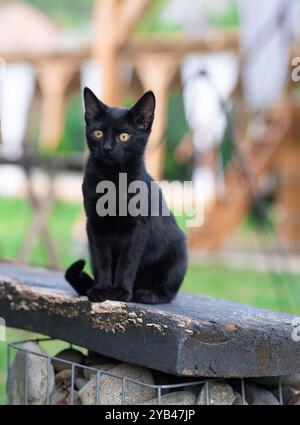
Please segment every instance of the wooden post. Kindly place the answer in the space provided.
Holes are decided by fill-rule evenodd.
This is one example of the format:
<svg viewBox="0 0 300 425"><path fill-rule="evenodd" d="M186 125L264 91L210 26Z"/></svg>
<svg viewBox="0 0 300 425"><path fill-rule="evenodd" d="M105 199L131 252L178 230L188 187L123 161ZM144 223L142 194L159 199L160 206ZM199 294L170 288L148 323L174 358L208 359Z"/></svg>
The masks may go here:
<svg viewBox="0 0 300 425"><path fill-rule="evenodd" d="M278 230L286 247L290 251L300 252L300 164L300 145L299 141L300 133L300 127L299 123L300 117L300 107L295 104L289 104L286 107L290 115L291 126L290 130L287 134L284 142L282 145L277 157L276 166L278 178L278 183L277 198L279 214L279 225Z"/></svg>
<svg viewBox="0 0 300 425"><path fill-rule="evenodd" d="M162 176L163 163L165 148L164 139L167 117L167 107L169 88L178 68L178 61L176 57L172 55L155 53L156 54L140 55L135 61L135 66L140 79L145 90L151 90L155 93L156 99L156 107L154 123L146 154L146 161L147 169L154 179L160 180Z"/></svg>
<svg viewBox="0 0 300 425"><path fill-rule="evenodd" d="M121 104L123 95L121 68L121 50L135 26L145 11L150 2L149 0L95 0L94 16L95 36L92 48L92 54L97 65L101 76L101 83L102 91L98 93L103 101L111 106L117 106Z"/></svg>
<svg viewBox="0 0 300 425"><path fill-rule="evenodd" d="M37 71L38 80L42 96L40 137L41 143L44 148L52 150L58 146L64 131L64 124L66 104L66 95L67 87L76 70L75 66L63 60L49 60L38 65Z"/></svg>

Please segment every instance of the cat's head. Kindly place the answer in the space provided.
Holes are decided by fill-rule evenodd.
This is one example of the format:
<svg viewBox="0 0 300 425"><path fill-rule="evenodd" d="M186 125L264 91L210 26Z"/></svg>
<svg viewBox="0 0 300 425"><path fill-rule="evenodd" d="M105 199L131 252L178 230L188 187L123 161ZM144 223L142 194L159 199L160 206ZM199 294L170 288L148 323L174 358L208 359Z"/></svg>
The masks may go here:
<svg viewBox="0 0 300 425"><path fill-rule="evenodd" d="M113 108L109 107L99 100L89 88L84 88L84 94L85 110L86 132L87 143L92 157L106 164L125 166L140 161L143 156L145 148L151 129L154 117L155 101L155 97L152 91L147 91L132 108Z"/></svg>

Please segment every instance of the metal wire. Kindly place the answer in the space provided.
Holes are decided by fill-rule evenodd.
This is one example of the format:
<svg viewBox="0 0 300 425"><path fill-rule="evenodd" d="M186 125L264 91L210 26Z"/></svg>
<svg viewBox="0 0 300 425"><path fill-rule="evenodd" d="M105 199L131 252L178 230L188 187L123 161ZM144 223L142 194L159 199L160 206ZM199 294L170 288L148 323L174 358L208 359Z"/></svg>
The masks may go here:
<svg viewBox="0 0 300 425"><path fill-rule="evenodd" d="M74 405L74 389L75 373L75 363L73 363L71 369L71 397L70 404L73 405Z"/></svg>
<svg viewBox="0 0 300 425"><path fill-rule="evenodd" d="M49 405L50 403L50 373L51 359L48 355L47 362L47 374L46 391L46 404Z"/></svg>
<svg viewBox="0 0 300 425"><path fill-rule="evenodd" d="M24 387L25 385L24 392L24 404L27 405L28 403L28 356L29 352L25 350L24 365ZM32 354L34 354L33 352Z"/></svg>
<svg viewBox="0 0 300 425"><path fill-rule="evenodd" d="M101 404L101 376L109 376L121 382L121 404L125 405L128 398L128 383L138 385L143 388L153 389L157 395L157 404L161 406L162 400L162 390L178 390L182 388L191 388L195 386L201 386L204 390L204 404L208 405L212 404L210 393L210 381L205 379L189 382L184 382L177 384L171 384L161 385L149 384L127 377L121 376L111 372L97 369L90 366L84 365L57 357L52 357L47 354L38 353L19 346L26 342L33 342L37 343L55 341L51 338L46 338L42 339L36 339L23 341L19 342L9 343L7 347L7 371L9 380L9 376L11 357L11 350L24 353L24 362L25 366L24 375L24 405L29 403L28 397L29 373L28 375L29 356L33 355L47 360L47 371L46 394L46 405L51 404L50 383L50 371L51 363L55 360L65 364L71 367L71 377L70 400L70 404L74 405L74 394L76 369L88 370L96 374L96 390L95 405ZM240 378L240 389L243 405L247 404L245 396L245 387L244 378ZM278 376L278 385L279 401L282 406L284 404L282 388L282 378Z"/></svg>
<svg viewBox="0 0 300 425"><path fill-rule="evenodd" d="M99 389L100 384L100 380L101 372L99 371L97 371L96 378L96 405L99 405L100 403L100 387Z"/></svg>
<svg viewBox="0 0 300 425"><path fill-rule="evenodd" d="M283 399L282 384L282 379L280 376L278 379L278 385L279 399L280 405L283 405L284 404Z"/></svg>
<svg viewBox="0 0 300 425"><path fill-rule="evenodd" d="M126 383L126 378L123 378L122 381L122 405L123 405L127 404L125 403L126 397L125 399Z"/></svg>
<svg viewBox="0 0 300 425"><path fill-rule="evenodd" d="M157 391L158 405L162 404L161 403L161 386L158 386Z"/></svg>
<svg viewBox="0 0 300 425"><path fill-rule="evenodd" d="M245 379L241 378L241 390L242 402L244 406L246 404L245 391L245 387L244 380Z"/></svg>
<svg viewBox="0 0 300 425"><path fill-rule="evenodd" d="M205 384L205 393L206 405L210 405L210 400L209 385L209 381L206 381Z"/></svg>

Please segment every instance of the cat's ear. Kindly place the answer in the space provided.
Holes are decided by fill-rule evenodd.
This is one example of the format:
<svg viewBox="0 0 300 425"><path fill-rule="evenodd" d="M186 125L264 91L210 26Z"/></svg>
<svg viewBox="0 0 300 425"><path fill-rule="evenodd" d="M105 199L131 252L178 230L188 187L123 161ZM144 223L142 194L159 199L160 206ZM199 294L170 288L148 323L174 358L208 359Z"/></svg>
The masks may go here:
<svg viewBox="0 0 300 425"><path fill-rule="evenodd" d="M134 124L138 129L145 130L151 130L152 125L154 118L154 114L155 106L156 102L154 93L151 91L149 91L144 94L134 106L130 110L133 118Z"/></svg>
<svg viewBox="0 0 300 425"><path fill-rule="evenodd" d="M87 123L95 120L101 117L102 114L106 112L107 108L107 106L97 98L97 96L87 87L85 87L84 92L85 115L85 118Z"/></svg>

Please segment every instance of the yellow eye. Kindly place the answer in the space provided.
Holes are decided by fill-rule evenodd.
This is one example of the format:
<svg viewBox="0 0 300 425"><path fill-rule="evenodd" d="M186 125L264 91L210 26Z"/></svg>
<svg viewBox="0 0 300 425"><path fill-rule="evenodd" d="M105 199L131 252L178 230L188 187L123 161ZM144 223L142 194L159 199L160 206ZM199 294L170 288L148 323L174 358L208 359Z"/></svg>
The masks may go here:
<svg viewBox="0 0 300 425"><path fill-rule="evenodd" d="M130 135L127 133L122 133L118 136L120 141L122 142L126 142L130 139Z"/></svg>
<svg viewBox="0 0 300 425"><path fill-rule="evenodd" d="M94 133L95 138L100 139L103 137L103 132L100 130L95 130Z"/></svg>

